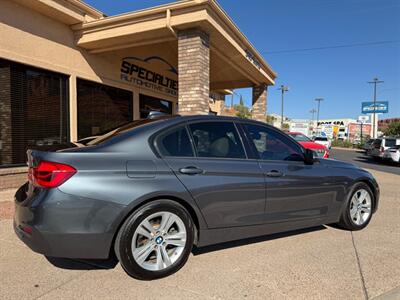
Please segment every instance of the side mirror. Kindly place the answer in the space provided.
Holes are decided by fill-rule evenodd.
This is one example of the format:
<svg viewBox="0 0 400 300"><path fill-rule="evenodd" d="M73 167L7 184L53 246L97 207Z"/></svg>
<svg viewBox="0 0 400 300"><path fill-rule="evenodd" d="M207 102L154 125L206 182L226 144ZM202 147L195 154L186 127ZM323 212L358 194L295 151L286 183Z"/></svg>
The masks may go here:
<svg viewBox="0 0 400 300"><path fill-rule="evenodd" d="M304 158L304 162L309 165L312 165L314 162L314 153L313 151L309 149L305 149Z"/></svg>

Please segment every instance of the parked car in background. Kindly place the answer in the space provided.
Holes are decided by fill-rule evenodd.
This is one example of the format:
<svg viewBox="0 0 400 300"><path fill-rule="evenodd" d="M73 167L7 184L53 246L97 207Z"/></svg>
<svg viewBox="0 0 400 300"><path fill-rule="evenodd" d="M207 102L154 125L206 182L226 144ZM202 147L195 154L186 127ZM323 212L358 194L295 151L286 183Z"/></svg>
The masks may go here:
<svg viewBox="0 0 400 300"><path fill-rule="evenodd" d="M329 158L330 154L330 152L328 148L323 145L317 143L312 140L302 133L300 132L288 132L287 134L301 144L304 148L312 150L315 153L316 157Z"/></svg>
<svg viewBox="0 0 400 300"><path fill-rule="evenodd" d="M369 150L370 150L375 139L368 139L364 144L362 147L365 151L367 154Z"/></svg>
<svg viewBox="0 0 400 300"><path fill-rule="evenodd" d="M194 245L199 247L274 233L334 223L347 230L361 230L367 226L378 207L379 187L373 176L367 171L345 162L315 158L311 150L305 148L280 130L261 122L229 117L201 116L184 116L135 121L96 138L85 146L51 152L27 150L29 181L19 188L15 196L14 230L20 239L34 251L52 257L105 259L115 254L124 270L132 277L148 280L164 277L178 271L186 262Z"/></svg>
<svg viewBox="0 0 400 300"><path fill-rule="evenodd" d="M317 137L313 137L315 138L313 139L315 143L320 144L324 146L328 149L332 148L331 147L331 142L329 138L328 137L318 136Z"/></svg>
<svg viewBox="0 0 400 300"><path fill-rule="evenodd" d="M400 145L396 145L396 146L386 149L384 153L384 159L387 159L392 161L398 163L400 162Z"/></svg>
<svg viewBox="0 0 400 300"><path fill-rule="evenodd" d="M379 138L374 140L372 144L371 148L367 153L374 158L378 159L382 159L384 158L385 150L386 150L397 145L400 145L400 138L396 137L382 137L384 138Z"/></svg>

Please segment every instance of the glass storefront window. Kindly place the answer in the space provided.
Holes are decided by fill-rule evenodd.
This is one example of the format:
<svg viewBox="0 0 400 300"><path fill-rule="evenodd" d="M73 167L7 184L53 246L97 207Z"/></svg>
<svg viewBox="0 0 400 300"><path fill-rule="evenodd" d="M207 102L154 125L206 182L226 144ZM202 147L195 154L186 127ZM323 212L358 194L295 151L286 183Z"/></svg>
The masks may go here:
<svg viewBox="0 0 400 300"><path fill-rule="evenodd" d="M0 166L7 166L24 165L26 162L26 150L30 148L36 148L64 144L69 141L68 86L68 77L64 75L19 64L5 60L0 60Z"/></svg>
<svg viewBox="0 0 400 300"><path fill-rule="evenodd" d="M86 137L98 135L116 128L133 120L133 111L132 107L133 97L133 93L130 91L109 86L81 79L77 79L77 95L78 117L78 138L81 139Z"/></svg>
<svg viewBox="0 0 400 300"><path fill-rule="evenodd" d="M139 98L140 104L140 118L142 119L147 118L148 115L150 111L158 111L169 114L172 114L172 102L158 98L149 96L148 95L140 94Z"/></svg>

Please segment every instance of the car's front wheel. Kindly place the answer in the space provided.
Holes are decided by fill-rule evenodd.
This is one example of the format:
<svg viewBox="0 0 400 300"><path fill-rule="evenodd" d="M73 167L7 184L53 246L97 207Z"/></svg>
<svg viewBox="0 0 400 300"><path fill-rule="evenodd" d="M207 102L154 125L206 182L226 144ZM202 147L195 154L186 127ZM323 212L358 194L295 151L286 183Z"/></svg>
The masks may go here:
<svg viewBox="0 0 400 300"><path fill-rule="evenodd" d="M131 215L123 224L116 238L115 245L115 252L124 270L131 276L138 279L149 280L155 279L167 276L172 274L179 270L186 262L193 246L194 236L194 227L190 215L184 207L174 201L166 200L158 200L149 203L140 208Z"/></svg>
<svg viewBox="0 0 400 300"><path fill-rule="evenodd" d="M374 196L369 186L363 182L360 182L355 184L347 200L346 205L342 211L341 219L338 224L341 227L350 230L360 230L366 227L371 220L374 202L375 201Z"/></svg>

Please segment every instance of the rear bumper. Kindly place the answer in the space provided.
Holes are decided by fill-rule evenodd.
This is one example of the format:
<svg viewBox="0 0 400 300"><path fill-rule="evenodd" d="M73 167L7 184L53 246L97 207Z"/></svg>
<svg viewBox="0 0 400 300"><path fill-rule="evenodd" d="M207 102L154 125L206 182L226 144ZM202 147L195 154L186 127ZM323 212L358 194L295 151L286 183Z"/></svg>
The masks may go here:
<svg viewBox="0 0 400 300"><path fill-rule="evenodd" d="M125 206L114 203L79 197L74 196L63 193L57 189L39 191L33 198L22 201L18 201L20 190L16 194L14 222L14 229L18 237L30 248L34 251L41 254L52 257L99 259L104 259L109 257L110 249L117 226Z"/></svg>

